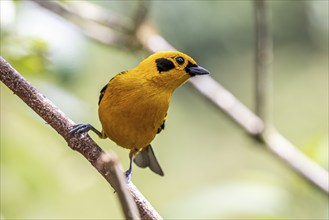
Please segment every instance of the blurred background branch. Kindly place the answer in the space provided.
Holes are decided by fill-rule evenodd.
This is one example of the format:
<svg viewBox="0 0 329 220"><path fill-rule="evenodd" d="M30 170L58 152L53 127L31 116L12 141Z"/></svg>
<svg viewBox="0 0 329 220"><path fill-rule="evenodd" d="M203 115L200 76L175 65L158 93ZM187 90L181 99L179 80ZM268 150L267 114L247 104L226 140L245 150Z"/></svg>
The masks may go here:
<svg viewBox="0 0 329 220"><path fill-rule="evenodd" d="M87 1L70 1L63 3L56 1L31 0L33 1L42 7L64 18L78 26L85 35L101 43L114 46L118 48L131 49L138 48L138 44L131 35L134 31L136 26L143 17L140 13L144 14L144 10L147 8L146 4L141 4L141 6L137 12L135 22L125 17L106 10L98 6Z"/></svg>
<svg viewBox="0 0 329 220"><path fill-rule="evenodd" d="M308 180L327 193L329 192L328 172L306 156L281 135L273 129L265 132L265 127L270 125L267 120L270 116L271 106L271 79L272 45L268 26L270 21L266 5L266 1L261 1L255 0L256 47L256 112L261 118L258 117L246 107L232 94L211 77L196 78L189 81L200 93L225 113L252 136L264 143L270 151L274 152L276 156L285 161L296 171L301 174ZM140 1L140 6L137 11L135 26L131 29L137 31L129 32L131 43L114 41L99 41L109 46L128 48L132 50L140 49L138 46L132 46L131 41L136 45L142 45L143 48L151 52L155 52L161 50L175 50L152 26L146 18L147 10L147 1ZM41 6L60 15L56 10L59 6L58 1L34 1ZM72 19L66 17L68 21L80 26L85 34L95 40L100 39L91 35L89 30L84 28L84 26ZM85 14L74 10L68 10L72 17L76 16L80 18L84 21L90 20ZM104 24L104 22L99 21L95 23L103 23L102 28L114 31L111 25ZM120 35L116 36L114 32L115 38L121 39ZM93 4L85 2L86 6ZM115 26L123 26L120 23ZM103 37L107 36L104 31ZM71 6L67 5L68 9Z"/></svg>
<svg viewBox="0 0 329 220"><path fill-rule="evenodd" d="M255 76L256 74L255 80L256 94L255 98L256 104L256 113L264 122L266 130L262 134L262 141L268 146L270 150L296 170L306 177L310 181L327 193L329 193L329 183L328 181L329 175L327 171L318 165L312 160L304 155L298 148L293 145L275 129L272 126L272 86L272 68L273 54L272 47L273 43L272 36L270 32L271 16L267 0L254 0L255 20Z"/></svg>
<svg viewBox="0 0 329 220"><path fill-rule="evenodd" d="M270 30L271 19L270 12L268 5L268 1L264 0L254 0L255 20L255 86L256 88L255 93L255 97L256 107L255 111L258 116L265 122L266 126L271 126L272 96L272 61L273 57L272 44L273 44L271 35Z"/></svg>

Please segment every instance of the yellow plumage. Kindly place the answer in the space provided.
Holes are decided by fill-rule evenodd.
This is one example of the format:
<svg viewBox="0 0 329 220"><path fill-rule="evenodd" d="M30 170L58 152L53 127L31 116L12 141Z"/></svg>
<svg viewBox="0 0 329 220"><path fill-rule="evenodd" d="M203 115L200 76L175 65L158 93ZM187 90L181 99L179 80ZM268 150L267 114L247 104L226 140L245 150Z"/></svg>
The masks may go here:
<svg viewBox="0 0 329 220"><path fill-rule="evenodd" d="M168 110L171 97L176 88L188 80L191 76L208 74L208 71L197 65L193 59L185 54L180 52L159 52L150 56L143 61L136 67L132 69L118 74L108 82L108 84L102 89L99 101L99 107L98 111L100 120L102 125L102 132L97 134L104 138L108 137L118 145L125 148L130 149L130 159L137 154L137 159L136 164L142 167L148 166L157 174L164 175L155 157L150 145L155 136L164 128L164 122ZM91 125L86 129L75 129L80 131L95 130ZM131 169L131 165L130 167L128 175L130 175Z"/></svg>
<svg viewBox="0 0 329 220"><path fill-rule="evenodd" d="M163 73L160 75L156 68L155 61L157 57L162 57L174 54L168 53L157 53L147 59L134 69L125 72L117 75L109 82L99 105L99 118L102 124L103 132L105 135L122 147L131 149L136 152L151 143L163 122L169 107L170 99L174 89L186 81L189 77L188 73L176 73L182 71L174 69L169 73ZM165 74L168 76L163 76Z"/></svg>

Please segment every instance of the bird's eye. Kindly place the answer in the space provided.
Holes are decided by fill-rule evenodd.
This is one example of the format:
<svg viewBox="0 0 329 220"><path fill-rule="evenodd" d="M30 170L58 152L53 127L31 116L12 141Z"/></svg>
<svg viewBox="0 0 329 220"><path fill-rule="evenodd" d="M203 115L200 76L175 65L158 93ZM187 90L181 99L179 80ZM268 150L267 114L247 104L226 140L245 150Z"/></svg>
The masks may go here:
<svg viewBox="0 0 329 220"><path fill-rule="evenodd" d="M177 57L176 60L176 62L180 65L184 64L185 60L184 62L184 58L180 57Z"/></svg>

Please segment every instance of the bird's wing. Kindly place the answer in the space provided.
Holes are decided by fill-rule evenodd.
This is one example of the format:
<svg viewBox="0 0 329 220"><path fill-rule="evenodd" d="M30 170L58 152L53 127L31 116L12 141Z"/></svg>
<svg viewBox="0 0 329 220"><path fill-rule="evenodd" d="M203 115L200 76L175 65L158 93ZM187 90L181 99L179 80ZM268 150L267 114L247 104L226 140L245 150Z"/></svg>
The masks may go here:
<svg viewBox="0 0 329 220"><path fill-rule="evenodd" d="M163 120L163 122L159 128L158 127L157 134L159 134L163 129L164 131L166 118L167 116L167 112Z"/></svg>
<svg viewBox="0 0 329 220"><path fill-rule="evenodd" d="M158 135L163 129L164 131L165 125L165 120L164 120L161 126L158 128L157 133Z"/></svg>
<svg viewBox="0 0 329 220"><path fill-rule="evenodd" d="M98 104L99 105L103 97L108 86L108 84L107 84L101 89L100 94Z"/></svg>
<svg viewBox="0 0 329 220"><path fill-rule="evenodd" d="M149 167L152 171L160 175L160 176L164 176L164 174L162 170L160 165L157 160L151 145L150 144L138 153L134 159L135 164L140 167L143 168Z"/></svg>
<svg viewBox="0 0 329 220"><path fill-rule="evenodd" d="M102 99L109 84L109 83L107 84L101 89L99 98L98 105L99 105ZM112 78L111 77L110 82L115 78L127 72L128 71L123 71L121 72Z"/></svg>

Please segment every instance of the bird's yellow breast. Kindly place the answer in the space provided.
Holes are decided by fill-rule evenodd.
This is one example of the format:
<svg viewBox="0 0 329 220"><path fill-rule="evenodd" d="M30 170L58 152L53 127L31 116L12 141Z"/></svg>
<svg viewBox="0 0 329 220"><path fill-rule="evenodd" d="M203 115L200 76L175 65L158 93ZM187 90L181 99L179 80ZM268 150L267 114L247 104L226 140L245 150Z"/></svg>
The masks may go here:
<svg viewBox="0 0 329 220"><path fill-rule="evenodd" d="M102 126L104 134L120 146L136 151L147 146L154 138L158 129L162 124L167 113L171 96L171 91L160 90L148 81L140 78L131 72L128 72L118 75L109 82L99 105L99 116Z"/></svg>

